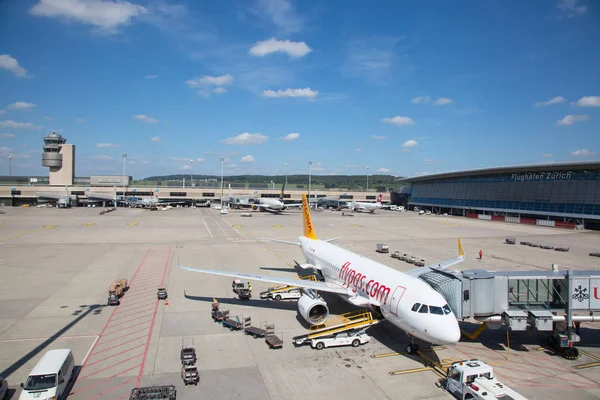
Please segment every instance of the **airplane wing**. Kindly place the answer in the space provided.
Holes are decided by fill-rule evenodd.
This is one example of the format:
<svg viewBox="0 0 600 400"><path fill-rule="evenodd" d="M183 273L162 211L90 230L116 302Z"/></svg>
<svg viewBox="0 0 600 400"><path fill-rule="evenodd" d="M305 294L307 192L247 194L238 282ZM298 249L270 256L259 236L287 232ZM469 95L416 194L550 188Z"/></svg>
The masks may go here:
<svg viewBox="0 0 600 400"><path fill-rule="evenodd" d="M459 237L458 244L459 256L455 259L444 261L440 263L434 264L429 264L423 267L405 272L407 274L416 277L423 274L431 271L432 270L444 270L451 266L455 265L465 260L465 256L464 251Z"/></svg>
<svg viewBox="0 0 600 400"><path fill-rule="evenodd" d="M189 271L224 276L242 279L246 279L285 285L289 285L322 291L344 295L350 295L350 290L341 286L325 282L305 280L267 276L245 273L222 271L202 269L186 267L180 264L178 264L181 269Z"/></svg>
<svg viewBox="0 0 600 400"><path fill-rule="evenodd" d="M285 204L285 207L288 208L297 208L302 207L302 203L292 203L290 204Z"/></svg>

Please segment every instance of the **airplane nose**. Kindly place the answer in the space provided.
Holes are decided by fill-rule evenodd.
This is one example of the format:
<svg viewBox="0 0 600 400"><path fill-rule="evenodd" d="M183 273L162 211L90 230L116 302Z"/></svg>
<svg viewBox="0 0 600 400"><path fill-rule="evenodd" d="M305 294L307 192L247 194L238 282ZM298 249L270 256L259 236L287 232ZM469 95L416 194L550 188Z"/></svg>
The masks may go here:
<svg viewBox="0 0 600 400"><path fill-rule="evenodd" d="M461 332L457 322L453 320L454 324L448 324L441 329L438 326L437 330L437 334L435 336L435 344L442 345L451 345L455 344L460 341L461 336ZM433 328L430 332L434 332Z"/></svg>

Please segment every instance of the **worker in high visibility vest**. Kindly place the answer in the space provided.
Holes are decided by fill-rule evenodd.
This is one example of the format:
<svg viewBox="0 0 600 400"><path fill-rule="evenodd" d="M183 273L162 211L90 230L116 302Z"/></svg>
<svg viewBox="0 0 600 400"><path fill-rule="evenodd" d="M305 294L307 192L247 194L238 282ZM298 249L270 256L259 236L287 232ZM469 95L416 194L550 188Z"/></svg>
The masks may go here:
<svg viewBox="0 0 600 400"><path fill-rule="evenodd" d="M248 289L251 293L252 289L252 286L250 282L248 282Z"/></svg>

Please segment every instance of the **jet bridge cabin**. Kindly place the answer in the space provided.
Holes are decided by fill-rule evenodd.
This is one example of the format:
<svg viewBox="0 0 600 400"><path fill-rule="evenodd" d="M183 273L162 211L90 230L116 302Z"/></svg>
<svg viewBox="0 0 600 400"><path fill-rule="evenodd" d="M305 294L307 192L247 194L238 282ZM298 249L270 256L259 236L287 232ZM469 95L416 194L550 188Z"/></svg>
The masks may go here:
<svg viewBox="0 0 600 400"><path fill-rule="evenodd" d="M501 271L491 272L479 269L458 272L440 271L431 271L423 274L418 277L443 295L458 319L472 318L498 326L504 324L517 331L532 329L543 331L553 331L555 322L565 322L569 318L574 322L589 322L600 321L600 318L592 315L571 315L571 311L587 311L600 310L600 271L576 270L578 271L559 270L553 267L550 271Z"/></svg>

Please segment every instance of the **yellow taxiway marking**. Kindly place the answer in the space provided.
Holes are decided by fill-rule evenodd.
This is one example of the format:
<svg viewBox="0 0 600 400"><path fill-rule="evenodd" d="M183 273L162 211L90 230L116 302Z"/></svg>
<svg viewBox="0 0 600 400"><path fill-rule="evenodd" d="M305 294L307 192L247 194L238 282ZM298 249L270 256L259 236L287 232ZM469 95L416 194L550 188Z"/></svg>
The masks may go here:
<svg viewBox="0 0 600 400"><path fill-rule="evenodd" d="M49 229L56 228L56 225L45 225L41 228Z"/></svg>
<svg viewBox="0 0 600 400"><path fill-rule="evenodd" d="M243 228L243 225L233 225L232 224L233 228L239 229Z"/></svg>
<svg viewBox="0 0 600 400"><path fill-rule="evenodd" d="M407 370L395 371L388 373L391 375L401 375L413 373L428 371L430 371L433 369L430 367L420 367L422 368L409 369Z"/></svg>
<svg viewBox="0 0 600 400"><path fill-rule="evenodd" d="M126 224L129 226L137 226L138 224L138 220L133 220L135 221L132 221Z"/></svg>
<svg viewBox="0 0 600 400"><path fill-rule="evenodd" d="M595 360L600 362L600 357L594 355L582 350L579 350L579 353Z"/></svg>
<svg viewBox="0 0 600 400"><path fill-rule="evenodd" d="M0 226L3 226L5 224L1 222L0 221Z"/></svg>
<svg viewBox="0 0 600 400"><path fill-rule="evenodd" d="M2 242L17 238L32 233L36 232L41 230L43 228L38 228L34 229L26 231L16 234L0 238L0 242Z"/></svg>
<svg viewBox="0 0 600 400"><path fill-rule="evenodd" d="M394 352L390 353L386 353L378 354L371 355L371 358L381 358L390 357L409 354L407 353L409 352ZM432 351L443 350L447 348L444 346L433 346L430 348L419 350L419 352L426 351Z"/></svg>
<svg viewBox="0 0 600 400"><path fill-rule="evenodd" d="M273 225L274 228L283 228L283 226L281 225Z"/></svg>
<svg viewBox="0 0 600 400"><path fill-rule="evenodd" d="M453 227L458 227L461 225L457 223L443 222L439 222L439 224L448 226Z"/></svg>
<svg viewBox="0 0 600 400"><path fill-rule="evenodd" d="M95 225L95 222L90 222L83 224L83 226L91 226Z"/></svg>
<svg viewBox="0 0 600 400"><path fill-rule="evenodd" d="M600 362L592 362L594 363L583 364L574 366L575 369L585 369L594 367L598 367L600 366Z"/></svg>
<svg viewBox="0 0 600 400"><path fill-rule="evenodd" d="M363 227L363 226L356 224L352 224L351 227L358 228Z"/></svg>

